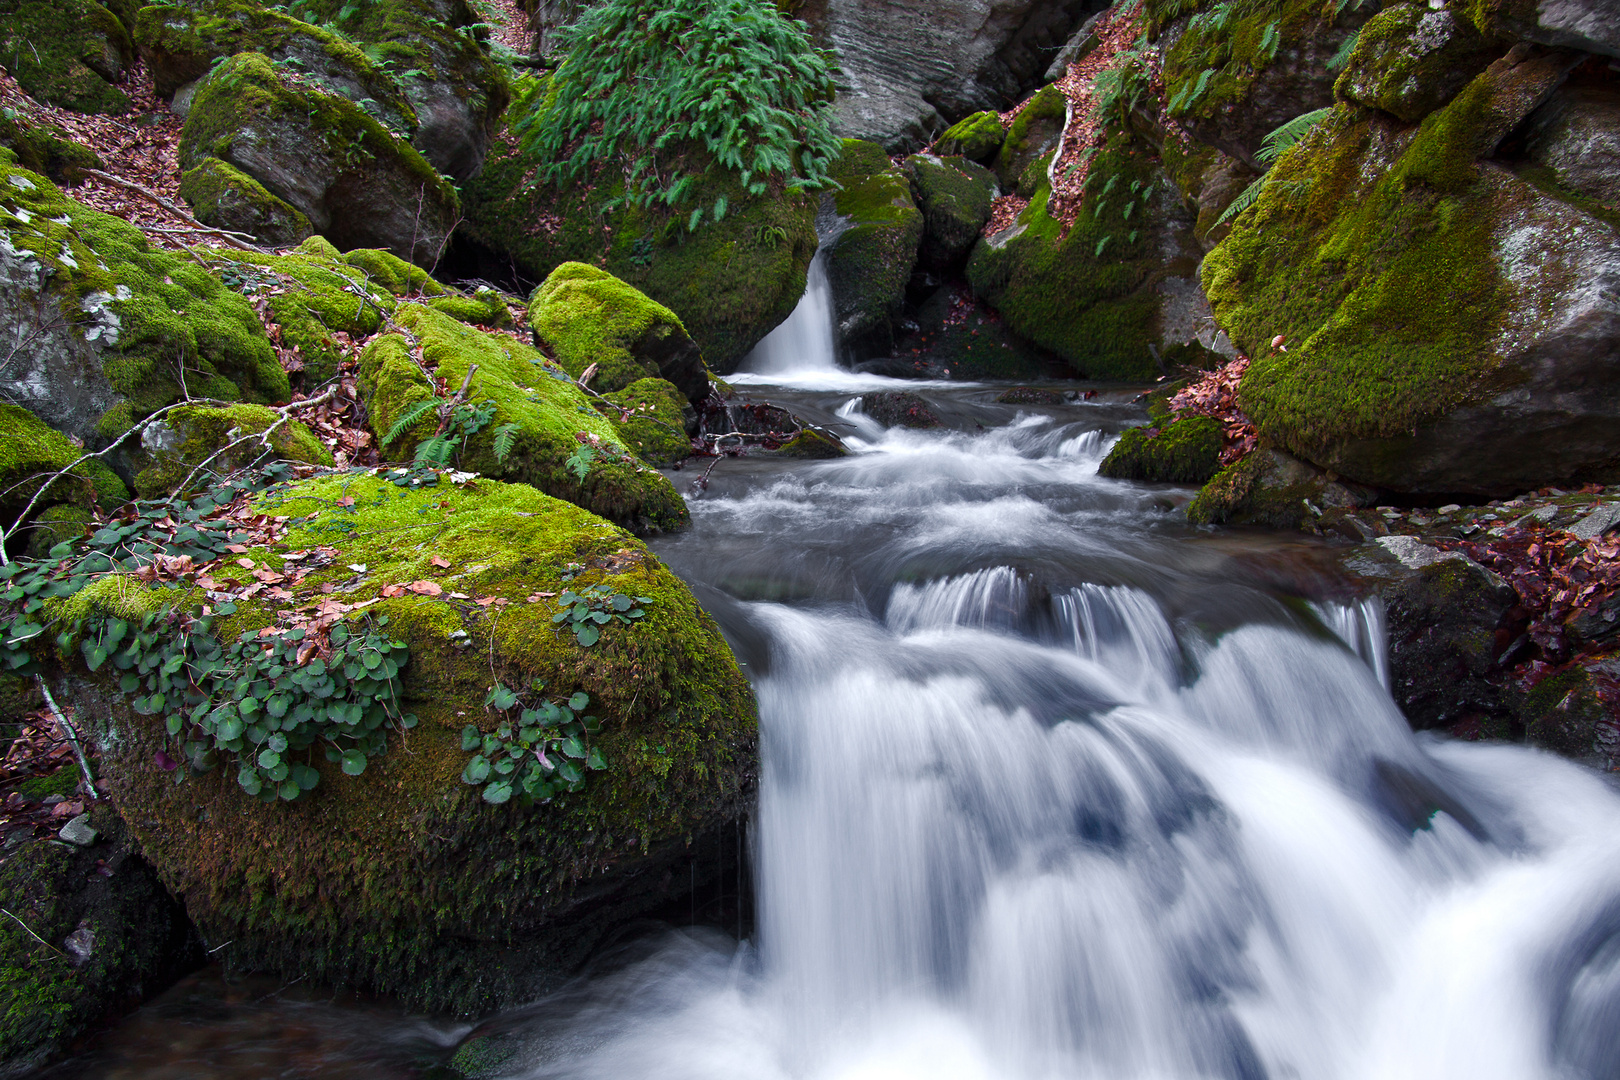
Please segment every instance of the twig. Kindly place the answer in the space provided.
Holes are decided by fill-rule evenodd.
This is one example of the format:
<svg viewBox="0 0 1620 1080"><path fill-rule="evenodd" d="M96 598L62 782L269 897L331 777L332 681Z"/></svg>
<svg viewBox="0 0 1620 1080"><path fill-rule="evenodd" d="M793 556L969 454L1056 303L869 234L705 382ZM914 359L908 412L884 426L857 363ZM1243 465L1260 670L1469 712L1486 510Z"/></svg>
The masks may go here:
<svg viewBox="0 0 1620 1080"><path fill-rule="evenodd" d="M460 388L456 392L440 409L441 419L435 435L442 434L449 425L452 412L466 394L474 374L478 369L478 365L470 364Z"/></svg>
<svg viewBox="0 0 1620 1080"><path fill-rule="evenodd" d="M99 798L95 788L90 767L80 744L75 730L57 705L43 676L36 673L36 678L44 695L48 708L62 729L73 751L83 775L87 794L92 801Z"/></svg>
<svg viewBox="0 0 1620 1080"><path fill-rule="evenodd" d="M249 244L237 238L236 234L204 225L170 201L157 193L141 185L98 169L82 169L84 174L131 190L143 196L197 230L207 234L218 236L232 246L245 251L261 252L265 249Z"/></svg>
<svg viewBox="0 0 1620 1080"><path fill-rule="evenodd" d="M216 459L241 443L257 440L263 449L254 459L254 464L266 454L275 452L270 440L274 432L289 420L293 411L318 405L333 398L341 387L340 382L330 387L320 395L276 408L277 419L262 432L252 433L237 438L224 445L192 469L175 489L176 493L183 493L195 477Z"/></svg>
<svg viewBox="0 0 1620 1080"><path fill-rule="evenodd" d="M63 959L67 959L66 955L35 932L20 918L6 909L0 907L0 912L6 915L19 924L29 935Z"/></svg>

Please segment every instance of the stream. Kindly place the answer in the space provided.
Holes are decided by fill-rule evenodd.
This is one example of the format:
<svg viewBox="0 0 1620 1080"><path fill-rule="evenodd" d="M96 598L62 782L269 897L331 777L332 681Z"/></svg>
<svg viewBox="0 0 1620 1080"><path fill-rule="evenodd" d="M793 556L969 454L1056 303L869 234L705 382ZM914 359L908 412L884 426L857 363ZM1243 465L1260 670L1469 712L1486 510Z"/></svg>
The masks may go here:
<svg viewBox="0 0 1620 1080"><path fill-rule="evenodd" d="M840 460L723 459L695 492L702 461L670 475L691 503L693 527L652 545L723 625L760 696L763 759L758 814L750 829L758 917L744 941L730 928L676 928L626 947L557 995L479 1026L491 1077L638 1080L1610 1080L1620 1073L1620 798L1598 774L1530 749L1415 737L1385 691L1379 611L1335 593L1321 545L1299 539L1190 529L1179 512L1190 490L1101 479L1096 468L1118 431L1142 418L1128 391L1104 389L1091 401L1039 407L996 404L999 385L900 382L841 371L824 352L775 340L771 363L736 387L843 432L853 454ZM470 1029L315 992L232 983L205 972L135 1014L51 1078L431 1077ZM881 387L923 395L946 424L931 430L884 429L861 411L857 395Z"/></svg>

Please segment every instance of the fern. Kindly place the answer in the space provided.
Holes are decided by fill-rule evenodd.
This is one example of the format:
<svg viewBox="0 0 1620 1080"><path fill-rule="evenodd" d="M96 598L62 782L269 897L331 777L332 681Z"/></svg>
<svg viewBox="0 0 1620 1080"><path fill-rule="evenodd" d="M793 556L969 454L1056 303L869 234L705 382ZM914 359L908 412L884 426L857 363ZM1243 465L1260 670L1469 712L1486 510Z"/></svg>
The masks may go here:
<svg viewBox="0 0 1620 1080"><path fill-rule="evenodd" d="M453 440L441 435L436 435L419 443L414 454L414 460L417 465L428 467L442 467L447 464L455 444Z"/></svg>
<svg viewBox="0 0 1620 1080"><path fill-rule="evenodd" d="M493 452L497 463L503 463L509 455L514 445L519 426L515 423L508 423L499 426L493 430Z"/></svg>
<svg viewBox="0 0 1620 1080"><path fill-rule="evenodd" d="M1280 44L1280 21L1274 21L1265 28L1258 50L1260 58L1263 62L1268 63L1275 58Z"/></svg>
<svg viewBox="0 0 1620 1080"><path fill-rule="evenodd" d="M407 409L394 423L380 442L385 445L391 443L430 412L436 410L441 404L440 398L432 397L419 402Z"/></svg>
<svg viewBox="0 0 1620 1080"><path fill-rule="evenodd" d="M1359 28L1355 33L1349 36L1336 52L1333 57L1329 59L1326 66L1329 71L1336 71L1346 65L1358 44L1360 36Z"/></svg>
<svg viewBox="0 0 1620 1080"><path fill-rule="evenodd" d="M1256 160L1269 165L1297 143L1318 123L1332 113L1334 107L1328 106L1293 118L1266 135L1261 148L1256 154Z"/></svg>
<svg viewBox="0 0 1620 1080"><path fill-rule="evenodd" d="M1094 257L1100 257L1107 247L1112 239L1112 235L1105 235L1096 245L1094 253Z"/></svg>
<svg viewBox="0 0 1620 1080"><path fill-rule="evenodd" d="M1210 231L1232 220L1257 201L1266 184L1266 177L1262 176L1246 187L1228 206L1210 227Z"/></svg>

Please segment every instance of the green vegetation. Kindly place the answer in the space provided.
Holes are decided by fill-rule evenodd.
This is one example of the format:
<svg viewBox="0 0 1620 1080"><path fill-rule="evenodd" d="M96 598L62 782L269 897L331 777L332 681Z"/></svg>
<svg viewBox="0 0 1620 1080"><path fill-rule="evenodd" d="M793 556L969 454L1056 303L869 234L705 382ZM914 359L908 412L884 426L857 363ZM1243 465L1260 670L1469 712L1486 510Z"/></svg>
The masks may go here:
<svg viewBox="0 0 1620 1080"><path fill-rule="evenodd" d="M555 269L530 298L529 317L538 339L553 352L559 365L577 379L593 364L598 370L591 383L602 392L618 391L641 379L663 375L660 359L686 366L696 361L696 349L677 315L607 272L585 264L569 262Z"/></svg>
<svg viewBox="0 0 1620 1080"><path fill-rule="evenodd" d="M0 61L27 93L39 100L79 112L117 114L129 109L130 99L115 85L134 56L129 34L116 15L94 0L0 0Z"/></svg>
<svg viewBox="0 0 1620 1080"><path fill-rule="evenodd" d="M1067 113L1066 99L1055 84L1049 84L1036 93L1020 111L1008 128L994 162L994 170L1006 190L1017 190L1024 173L1056 143L1063 129ZM1020 193L1026 195L1033 194L1033 187Z"/></svg>
<svg viewBox="0 0 1620 1080"><path fill-rule="evenodd" d="M83 177L82 169L103 168L101 158L89 147L75 140L66 130L55 125L34 123L6 108L0 108L0 147L10 148L16 156L16 162L25 169L45 175L58 184L78 183Z"/></svg>
<svg viewBox="0 0 1620 1080"><path fill-rule="evenodd" d="M1155 482L1202 484L1211 479L1220 469L1220 454L1223 443L1221 424L1212 418L1193 416L1173 421L1161 427L1132 428L1125 431L1100 466L1099 474L1110 477Z"/></svg>
<svg viewBox="0 0 1620 1080"><path fill-rule="evenodd" d="M208 157L182 175L179 194L192 207L197 220L215 227L248 234L271 246L287 246L301 242L313 233L313 226L305 214L272 194L250 176L218 158Z"/></svg>
<svg viewBox="0 0 1620 1080"><path fill-rule="evenodd" d="M750 196L763 196L773 176L792 186L817 187L827 184L827 169L839 151L827 119L834 88L827 56L814 49L803 27L770 7L746 0L605 0L586 9L572 26L559 31L568 52L552 81L545 103L517 123L527 151L541 160L541 179L559 184L586 182L601 164L624 161L628 185L617 199L636 206L692 207L685 228L725 218L731 201L724 195L698 202L705 174L715 167L734 173ZM682 160L688 148L702 151L702 160Z"/></svg>
<svg viewBox="0 0 1620 1080"><path fill-rule="evenodd" d="M998 114L993 111L983 111L970 115L952 126L934 143L933 152L941 156L961 156L983 164L992 158L1000 148L1007 135Z"/></svg>
<svg viewBox="0 0 1620 1080"><path fill-rule="evenodd" d="M634 382L621 391L603 395L608 407L597 406L613 424L624 444L643 460L655 466L662 466L683 460L691 454L692 447L686 432L685 411L689 406L685 398L674 385L663 379L645 378Z"/></svg>
<svg viewBox="0 0 1620 1080"><path fill-rule="evenodd" d="M143 447L140 457L149 462L135 477L136 492L147 498L159 498L172 493L185 494L177 489L194 473L206 482L248 469L271 459L331 467L334 458L302 422L282 417L265 406L241 404L224 407L200 405L180 406L165 414L161 421L174 433L168 446L161 439Z"/></svg>
<svg viewBox="0 0 1620 1080"><path fill-rule="evenodd" d="M515 719L510 714L523 703L517 692L497 683L486 698L485 705L503 716L495 731L484 733L471 724L462 730L462 749L474 754L462 773L463 782L482 787L482 801L496 806L510 801L516 794L522 803L544 802L558 794L584 789L584 770L601 770L608 767L599 750L589 747L588 736L601 730L601 721L593 715L576 715L589 706L589 695L578 691L561 703L542 699L533 707L524 705Z"/></svg>
<svg viewBox="0 0 1620 1080"><path fill-rule="evenodd" d="M0 528L10 527L32 499L36 512L57 503L70 503L83 508L114 509L129 497L123 482L99 460L82 461L42 491L48 480L84 456L84 450L21 407L0 403Z"/></svg>
<svg viewBox="0 0 1620 1080"><path fill-rule="evenodd" d="M844 140L840 157L833 165L832 176L840 186L834 196L834 211L851 221L827 254L827 270L841 304L836 318L850 337L888 330L890 321L899 315L924 232L924 220L913 200L909 179L902 171L893 167L881 145L857 140Z"/></svg>

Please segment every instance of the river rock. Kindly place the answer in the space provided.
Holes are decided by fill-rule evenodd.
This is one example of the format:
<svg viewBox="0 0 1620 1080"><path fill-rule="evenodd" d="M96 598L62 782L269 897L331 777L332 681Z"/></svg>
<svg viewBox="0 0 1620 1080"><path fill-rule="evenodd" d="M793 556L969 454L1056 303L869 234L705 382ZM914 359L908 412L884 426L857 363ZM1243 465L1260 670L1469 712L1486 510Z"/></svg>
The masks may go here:
<svg viewBox="0 0 1620 1080"><path fill-rule="evenodd" d="M997 112L986 110L971 115L951 126L932 146L933 153L945 157L960 156L982 164L992 160L1005 140L1006 130Z"/></svg>
<svg viewBox="0 0 1620 1080"><path fill-rule="evenodd" d="M712 888L713 873L687 864L748 812L757 773L754 698L719 630L682 583L630 534L587 512L522 485L481 478L417 489L382 476L340 474L301 481L265 497L290 528L282 543L243 552L259 566L291 570L285 551L313 549L343 532L343 556L293 586L320 598L319 582L340 585L344 604L365 604L366 623L404 646L399 707L420 719L410 731L389 731L387 748L348 772L318 752L291 752L315 785L295 803L248 794L234 764L177 779L162 761L186 756L158 716L140 715L113 679L72 667L61 680L98 743L106 781L141 849L226 965L395 995L415 1009L472 1016L532 1000L570 974L608 937L651 909L686 904L692 880ZM489 697L498 682L529 708L584 693L601 728L588 738L603 768L584 772L583 788L539 803L491 805L462 777L475 755L464 747L464 729L493 733L505 717ZM644 616L606 624L588 647L553 619L559 594L600 585ZM73 611L133 618L184 598L126 577L74 596ZM274 623L283 602L259 594L211 631L225 641ZM427 541L401 543L401 529Z"/></svg>
<svg viewBox="0 0 1620 1080"><path fill-rule="evenodd" d="M182 175L179 194L190 205L196 219L206 225L254 237L261 244L276 247L294 246L314 234L314 227L307 216L290 204L272 194L255 179L221 159L209 156Z"/></svg>
<svg viewBox="0 0 1620 1080"><path fill-rule="evenodd" d="M1048 85L1027 101L1009 126L994 161L994 170L1002 188L1026 198L1032 196L1046 178L1046 165L1064 131L1069 108L1063 93L1054 85Z"/></svg>
<svg viewBox="0 0 1620 1080"><path fill-rule="evenodd" d="M920 262L930 269L942 272L959 271L990 215L992 201L1000 192L994 172L964 157L940 158L927 153L906 158L905 167L916 203L923 215L925 229L919 253Z"/></svg>
<svg viewBox="0 0 1620 1080"><path fill-rule="evenodd" d="M1321 519L1334 517L1332 513L1368 504L1374 493L1364 488L1349 484L1274 447L1263 446L1212 476L1187 508L1188 521L1198 524L1262 525L1282 529L1316 528Z"/></svg>
<svg viewBox="0 0 1620 1080"><path fill-rule="evenodd" d="M1123 479L1202 485L1220 471L1220 456L1223 445L1223 435L1220 423L1210 418L1189 416L1160 426L1130 428L1124 431L1099 467L1099 475Z"/></svg>
<svg viewBox="0 0 1620 1080"><path fill-rule="evenodd" d="M195 169L209 156L221 159L255 179L271 194L295 208L338 248L382 248L425 266L439 259L460 211L456 190L414 148L349 99L288 80L265 56L242 52L216 68L196 93L182 131L179 153L182 169Z"/></svg>
<svg viewBox="0 0 1620 1080"><path fill-rule="evenodd" d="M1061 358L1011 330L1001 315L976 297L965 282L952 280L935 287L913 311L890 357L882 361L882 367L864 366L868 372L897 378L1018 380L1072 375L1072 371Z"/></svg>
<svg viewBox="0 0 1620 1080"><path fill-rule="evenodd" d="M860 399L862 411L886 427L931 428L941 426L941 421L924 399L913 393L901 391L882 391L864 394Z"/></svg>
<svg viewBox="0 0 1620 1080"><path fill-rule="evenodd" d="M121 82L134 56L128 31L112 11L93 0L0 0L0 61L28 94L42 101L79 112L117 114L129 109L129 97L114 84Z"/></svg>
<svg viewBox="0 0 1620 1080"><path fill-rule="evenodd" d="M845 139L841 157L830 172L841 187L831 197L832 209L840 221L825 244L825 259L839 343L859 356L887 352L891 347L924 232L924 218L914 202L912 187L905 172L893 166L881 147L874 143Z"/></svg>

